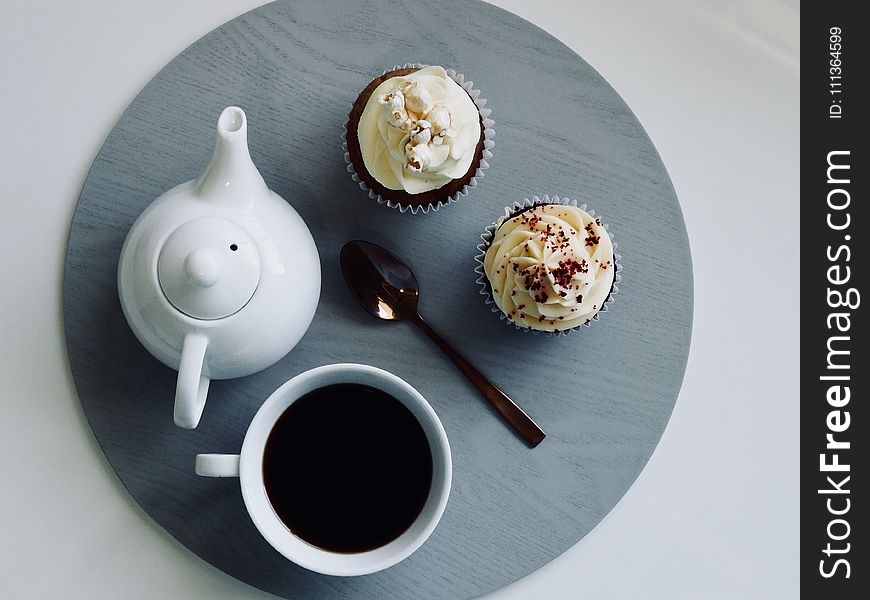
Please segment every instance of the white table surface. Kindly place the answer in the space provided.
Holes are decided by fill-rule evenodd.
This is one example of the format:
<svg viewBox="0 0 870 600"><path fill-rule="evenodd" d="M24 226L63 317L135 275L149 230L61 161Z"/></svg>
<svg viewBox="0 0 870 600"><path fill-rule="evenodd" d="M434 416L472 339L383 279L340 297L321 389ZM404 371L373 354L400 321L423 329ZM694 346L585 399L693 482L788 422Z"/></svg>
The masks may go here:
<svg viewBox="0 0 870 600"><path fill-rule="evenodd" d="M661 154L681 200L692 246L696 286L694 334L686 377L671 421L649 464L624 498L599 526L560 558L520 581L485 598L492 600L540 598L789 599L798 597L799 285L799 0L635 0L499 0L494 2L551 32L597 68L633 108ZM4 0L0 7L0 365L0 598L254 598L271 597L218 571L184 548L146 516L125 491L96 444L74 390L63 337L61 287L68 227L88 166L123 110L151 77L189 43L262 1L83 0L63 3Z"/></svg>

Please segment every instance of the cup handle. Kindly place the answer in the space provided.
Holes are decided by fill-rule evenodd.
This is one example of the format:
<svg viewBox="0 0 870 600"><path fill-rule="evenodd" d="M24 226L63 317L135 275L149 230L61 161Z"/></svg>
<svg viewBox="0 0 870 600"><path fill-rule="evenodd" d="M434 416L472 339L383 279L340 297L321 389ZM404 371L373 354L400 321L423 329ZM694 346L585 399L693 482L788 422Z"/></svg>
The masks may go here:
<svg viewBox="0 0 870 600"><path fill-rule="evenodd" d="M205 354L208 343L207 337L201 334L187 334L184 339L178 373L174 410L174 421L177 426L187 429L194 429L198 425L206 400L210 379L204 374L205 368Z"/></svg>
<svg viewBox="0 0 870 600"><path fill-rule="evenodd" d="M240 455L236 454L197 454L195 461L195 474L207 477L239 477L239 469Z"/></svg>

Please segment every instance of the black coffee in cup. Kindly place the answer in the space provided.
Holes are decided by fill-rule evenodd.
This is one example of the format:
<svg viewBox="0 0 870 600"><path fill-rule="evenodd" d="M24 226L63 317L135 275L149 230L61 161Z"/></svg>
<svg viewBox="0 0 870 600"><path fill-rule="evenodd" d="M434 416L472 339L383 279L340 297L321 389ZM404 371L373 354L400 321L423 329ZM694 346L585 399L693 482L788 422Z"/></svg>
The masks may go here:
<svg viewBox="0 0 870 600"><path fill-rule="evenodd" d="M312 391L293 402L276 422L266 442L263 460L263 478L267 494L275 513L294 534L310 544L332 552L355 553L376 549L398 538L418 517L428 497L432 483L433 458L426 434L417 419L404 404L386 392L361 384L334 384Z"/></svg>

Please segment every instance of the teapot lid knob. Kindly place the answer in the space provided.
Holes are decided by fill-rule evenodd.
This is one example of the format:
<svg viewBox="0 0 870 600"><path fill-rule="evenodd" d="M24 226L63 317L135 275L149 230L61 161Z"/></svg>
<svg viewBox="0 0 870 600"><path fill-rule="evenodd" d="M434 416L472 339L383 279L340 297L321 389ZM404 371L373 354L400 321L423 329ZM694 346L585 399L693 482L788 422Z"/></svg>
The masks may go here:
<svg viewBox="0 0 870 600"><path fill-rule="evenodd" d="M193 318L207 320L221 319L236 313L248 303L258 286L260 277L260 265L259 256L254 242L241 228L226 220L214 217L203 217L184 223L169 235L159 254L157 265L157 274L161 290L167 299L176 309Z"/></svg>
<svg viewBox="0 0 870 600"><path fill-rule="evenodd" d="M190 281L196 286L205 288L215 286L220 279L223 266L222 256L213 248L206 247L196 249L190 252L184 260L183 266L185 273Z"/></svg>

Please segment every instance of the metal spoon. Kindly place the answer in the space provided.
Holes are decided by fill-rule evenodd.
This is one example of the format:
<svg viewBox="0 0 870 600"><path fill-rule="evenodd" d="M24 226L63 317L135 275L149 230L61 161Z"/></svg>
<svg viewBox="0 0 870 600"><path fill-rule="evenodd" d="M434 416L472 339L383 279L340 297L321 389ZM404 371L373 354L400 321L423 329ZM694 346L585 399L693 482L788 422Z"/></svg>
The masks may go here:
<svg viewBox="0 0 870 600"><path fill-rule="evenodd" d="M398 258L380 246L359 239L347 243L341 251L340 260L343 275L352 293L366 310L377 317L386 320L409 320L421 328L476 387L491 404L531 447L537 446L546 435L534 421L501 390L493 384L464 358L421 317L418 311L419 290L417 281L411 270Z"/></svg>

